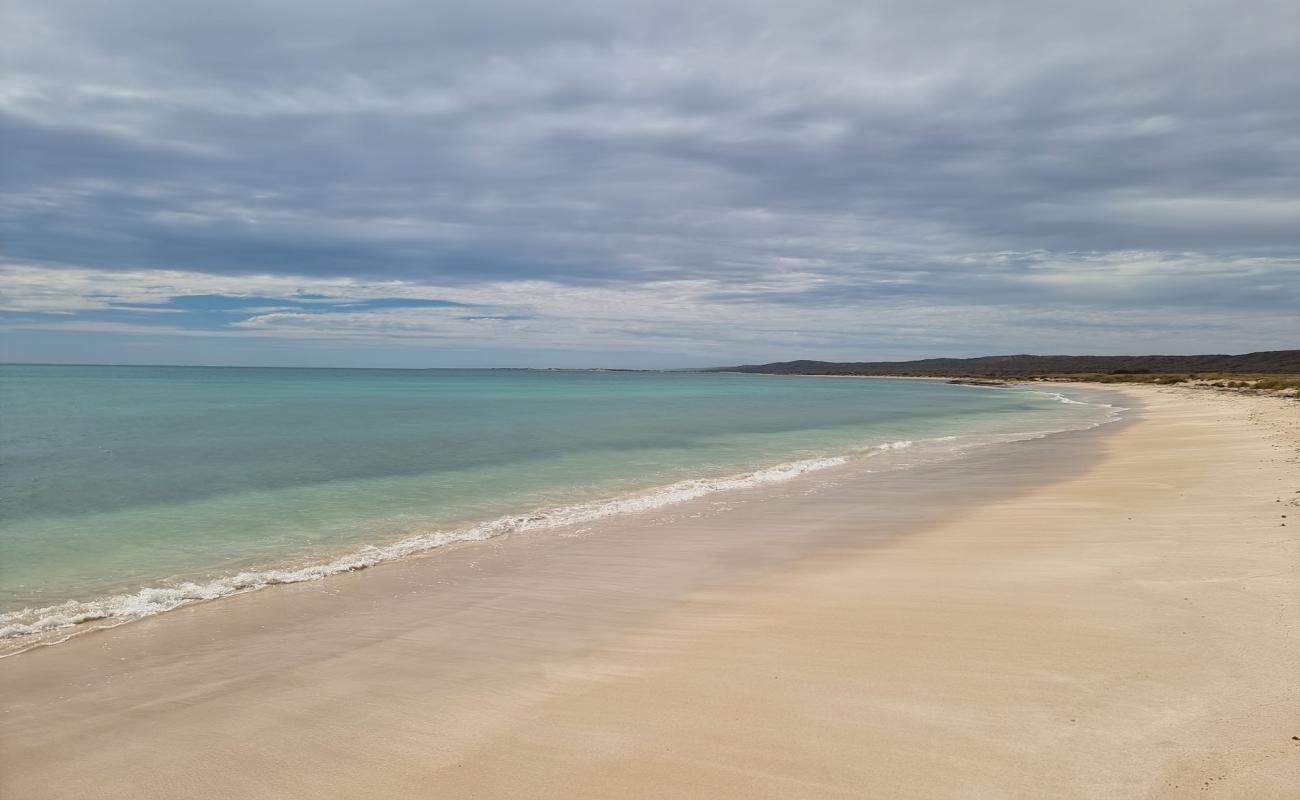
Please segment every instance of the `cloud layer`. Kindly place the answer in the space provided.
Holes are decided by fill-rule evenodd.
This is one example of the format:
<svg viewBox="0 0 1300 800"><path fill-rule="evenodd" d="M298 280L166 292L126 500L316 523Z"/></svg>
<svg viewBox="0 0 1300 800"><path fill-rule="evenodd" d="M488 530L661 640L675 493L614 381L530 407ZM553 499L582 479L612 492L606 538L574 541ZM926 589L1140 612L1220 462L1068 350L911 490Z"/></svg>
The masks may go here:
<svg viewBox="0 0 1300 800"><path fill-rule="evenodd" d="M1293 3L1148 2L1141 4L790 3L234 2L211 8L149 0L5 4L0 129L3 138L4 358L74 360L89 336L115 341L127 361L150 336L155 359L204 358L247 362L250 339L266 344L271 361L320 361L320 342L338 342L347 362L693 364L782 356L866 358L1007 351L1222 351L1300 344L1300 12Z"/></svg>

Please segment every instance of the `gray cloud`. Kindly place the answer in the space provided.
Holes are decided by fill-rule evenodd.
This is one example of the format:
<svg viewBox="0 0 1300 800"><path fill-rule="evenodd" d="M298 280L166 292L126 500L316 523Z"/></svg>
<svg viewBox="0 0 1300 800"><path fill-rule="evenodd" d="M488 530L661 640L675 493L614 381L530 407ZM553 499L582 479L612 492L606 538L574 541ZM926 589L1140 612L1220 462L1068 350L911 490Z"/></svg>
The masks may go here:
<svg viewBox="0 0 1300 800"><path fill-rule="evenodd" d="M1300 329L1287 315L1300 299L1300 12L1287 2L1005 3L876 2L744 3L281 2L195 5L147 0L76 2L9 2L3 11L5 77L0 79L1 235L8 260L48 270L99 270L107 286L121 271L176 270L207 277L285 275L298 284L340 279L489 293L537 280L579 299L601 291L641 300L677 282L696 282L687 306L702 317L643 321L624 329L595 325L586 344L521 324L437 328L465 345L540 346L588 351L645 349L689 361L770 348L806 343L805 356L951 349L1041 349L1041 315L1132 325L1131 313L1161 319L1148 335L1195 350L1294 345ZM380 309L343 316L232 319L229 335L367 336L398 339L442 312ZM724 344L709 325L720 318L745 327L736 342L695 353L675 336L685 326ZM1131 349L1132 339L1063 337L1075 349ZM851 324L855 313L903 326L888 335ZM604 312L568 302L570 330Z"/></svg>

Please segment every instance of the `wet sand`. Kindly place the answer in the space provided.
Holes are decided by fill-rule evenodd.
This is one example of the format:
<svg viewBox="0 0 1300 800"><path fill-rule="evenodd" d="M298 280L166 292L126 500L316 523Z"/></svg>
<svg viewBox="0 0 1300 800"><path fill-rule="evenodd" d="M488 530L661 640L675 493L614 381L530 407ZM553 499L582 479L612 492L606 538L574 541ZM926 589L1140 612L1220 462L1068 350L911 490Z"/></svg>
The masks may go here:
<svg viewBox="0 0 1300 800"><path fill-rule="evenodd" d="M1300 622L1300 555L1294 520L1300 513L1300 404L1272 399L1126 387L1142 406L1125 423L976 451L955 461L875 474L865 465L571 530L476 544L359 573L195 606L0 661L0 797L297 797L917 797L1293 797L1300 771Z"/></svg>

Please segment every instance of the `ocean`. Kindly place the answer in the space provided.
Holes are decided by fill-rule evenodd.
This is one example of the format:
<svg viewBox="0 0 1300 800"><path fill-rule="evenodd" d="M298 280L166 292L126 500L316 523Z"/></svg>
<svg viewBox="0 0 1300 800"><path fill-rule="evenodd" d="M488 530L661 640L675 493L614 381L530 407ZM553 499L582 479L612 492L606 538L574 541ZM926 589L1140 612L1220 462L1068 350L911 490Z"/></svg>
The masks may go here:
<svg viewBox="0 0 1300 800"><path fill-rule="evenodd" d="M963 448L1101 424L1114 409L1028 388L982 388L922 380L828 378L668 372L320 369L0 365L0 637L13 643L161 612L194 601L351 570L458 542L547 529L619 513L659 508L693 497L792 478L862 458L881 458L882 469L901 450L952 454Z"/></svg>

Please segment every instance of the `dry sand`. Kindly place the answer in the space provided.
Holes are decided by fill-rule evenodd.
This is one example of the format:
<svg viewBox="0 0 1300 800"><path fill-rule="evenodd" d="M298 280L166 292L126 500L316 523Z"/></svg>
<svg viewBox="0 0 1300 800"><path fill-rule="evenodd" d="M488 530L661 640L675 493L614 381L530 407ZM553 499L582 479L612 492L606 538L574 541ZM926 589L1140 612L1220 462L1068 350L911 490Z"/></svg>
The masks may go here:
<svg viewBox="0 0 1300 800"><path fill-rule="evenodd" d="M1300 789L1300 403L1172 389L1125 388L1144 408L1125 424L982 451L959 461L880 476L857 472L680 508L673 516L626 520L545 540L523 537L314 584L258 593L184 610L0 661L0 797L792 798L1299 797Z"/></svg>

